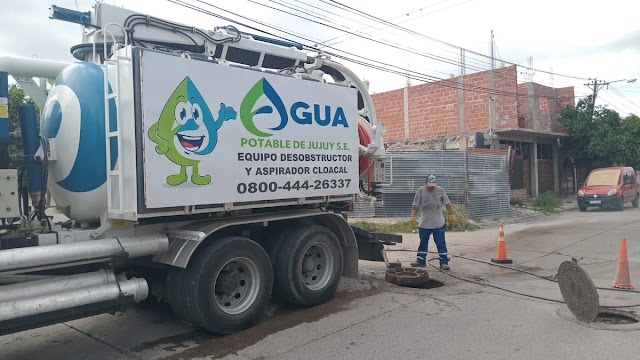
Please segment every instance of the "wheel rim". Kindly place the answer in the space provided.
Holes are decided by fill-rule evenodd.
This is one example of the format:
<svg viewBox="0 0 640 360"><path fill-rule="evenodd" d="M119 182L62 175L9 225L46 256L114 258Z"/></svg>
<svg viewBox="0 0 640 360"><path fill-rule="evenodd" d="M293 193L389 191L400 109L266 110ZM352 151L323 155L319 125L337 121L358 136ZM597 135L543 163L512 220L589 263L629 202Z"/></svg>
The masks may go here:
<svg viewBox="0 0 640 360"><path fill-rule="evenodd" d="M238 257L230 260L223 266L216 276L214 283L214 294L218 307L227 314L232 315L236 315L245 312L255 301L258 295L261 281L257 265L252 260L242 257Z"/></svg>
<svg viewBox="0 0 640 360"><path fill-rule="evenodd" d="M322 242L313 242L306 250L302 262L302 267L301 271L303 280L305 284L309 289L314 291L322 289L330 282L334 275L334 264L335 260L332 252L328 245Z"/></svg>

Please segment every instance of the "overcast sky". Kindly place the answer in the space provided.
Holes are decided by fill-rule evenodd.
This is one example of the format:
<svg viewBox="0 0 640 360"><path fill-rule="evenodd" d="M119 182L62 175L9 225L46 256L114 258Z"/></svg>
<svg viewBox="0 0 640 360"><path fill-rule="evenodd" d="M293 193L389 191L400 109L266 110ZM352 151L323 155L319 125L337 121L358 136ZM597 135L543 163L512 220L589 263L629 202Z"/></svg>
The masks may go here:
<svg viewBox="0 0 640 360"><path fill-rule="evenodd" d="M526 66L528 57L533 57L533 81L546 85L575 86L576 95L585 95L590 91L584 84L586 80L573 79L562 75L608 80L640 78L640 2L628 0L595 1L591 0L540 0L533 2L501 0L461 0L385 1L373 6L371 0L338 0L344 4L410 29L420 34L483 54L488 54L490 34L494 31L498 58ZM459 74L459 50L432 40L388 27L383 24L337 8L332 0L205 0L220 7L291 31L322 42L338 37L335 48L399 67L406 68L434 77L445 78ZM57 1L27 0L4 0L8 2L0 13L0 23L5 31L0 32L0 54L73 61L68 49L81 41L80 26L48 19L49 4L86 11L91 10L94 0L61 0ZM163 0L106 0L105 2L148 14L204 28L211 28L228 23ZM598 103L615 109L625 115L630 112L640 114L640 80L635 83L619 82L599 92ZM354 65L357 74L370 81L373 93L403 87L407 80L401 76ZM381 44L261 6L257 2L329 24L334 27L364 34L379 41L391 43L393 47ZM467 73L489 68L488 59L467 53ZM214 9L196 0L184 0L206 9L233 18L234 16ZM302 9L309 14L303 14L284 6ZM428 58L434 56L445 58L446 62ZM400 49L408 49L423 55L412 54ZM540 71L550 71L551 66L555 76Z"/></svg>

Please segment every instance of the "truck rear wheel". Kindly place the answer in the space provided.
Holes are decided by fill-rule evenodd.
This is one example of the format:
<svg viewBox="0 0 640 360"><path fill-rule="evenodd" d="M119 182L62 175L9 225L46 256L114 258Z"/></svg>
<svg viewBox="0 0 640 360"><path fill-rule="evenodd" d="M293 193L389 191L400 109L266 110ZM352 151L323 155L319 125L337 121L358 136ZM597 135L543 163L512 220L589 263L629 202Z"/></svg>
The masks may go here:
<svg viewBox="0 0 640 360"><path fill-rule="evenodd" d="M229 334L251 327L262 315L269 301L273 284L273 275L271 263L265 250L254 241L241 237L227 237L218 240L199 251L191 261L184 273L169 279L173 284L173 291L180 287L183 292L170 294L174 299L172 305L184 308L174 310L186 320L209 331L221 334ZM181 280L181 285L176 283Z"/></svg>
<svg viewBox="0 0 640 360"><path fill-rule="evenodd" d="M293 305L304 307L311 307L325 302L334 295L341 277L343 265L343 255L341 245L335 234L325 227L318 226L300 228L290 233L284 240L280 247L280 251L275 256L274 272L278 296L285 301Z"/></svg>

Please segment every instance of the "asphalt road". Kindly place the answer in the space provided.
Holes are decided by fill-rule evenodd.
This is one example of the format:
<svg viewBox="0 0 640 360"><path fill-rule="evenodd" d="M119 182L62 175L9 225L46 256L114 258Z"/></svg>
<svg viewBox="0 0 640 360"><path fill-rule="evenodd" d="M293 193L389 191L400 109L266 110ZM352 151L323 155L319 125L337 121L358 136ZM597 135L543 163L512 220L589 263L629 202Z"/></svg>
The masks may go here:
<svg viewBox="0 0 640 360"><path fill-rule="evenodd" d="M536 359L636 359L640 357L638 324L622 325L586 324L576 321L563 304L531 298L454 279L430 267L431 276L445 285L429 289L403 288L384 282L384 264L361 262L361 280L344 279L336 298L314 309L296 310L273 304L263 320L253 328L233 336L217 337L197 331L173 319L169 309L161 305L138 306L118 317L103 315L0 338L0 359L168 359L286 360L323 359ZM514 260L514 266L546 276L553 276L561 262L576 257L598 286L609 288L614 277L621 235L627 235L632 282L640 284L640 210L628 206L624 212L590 210L587 214L573 211L547 217L536 224L505 225L508 256ZM556 283L466 260L456 258L451 261L452 274L503 287L512 291L558 300L562 299ZM450 253L487 261L494 256L497 229L447 234ZM413 259L418 237L410 233L402 245L390 248L389 258L408 264ZM625 293L600 290L600 305L640 304L640 293Z"/></svg>

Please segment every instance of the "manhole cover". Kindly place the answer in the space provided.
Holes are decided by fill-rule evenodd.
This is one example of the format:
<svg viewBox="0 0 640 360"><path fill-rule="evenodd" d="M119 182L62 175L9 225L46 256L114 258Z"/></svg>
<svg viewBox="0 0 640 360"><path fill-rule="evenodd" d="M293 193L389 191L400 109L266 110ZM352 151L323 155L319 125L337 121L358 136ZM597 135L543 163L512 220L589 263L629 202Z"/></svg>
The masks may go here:
<svg viewBox="0 0 640 360"><path fill-rule="evenodd" d="M589 276L576 262L570 261L565 261L559 266L558 273L558 282L562 296L567 306L579 321L592 322L598 317L599 311L599 296L593 282Z"/></svg>
<svg viewBox="0 0 640 360"><path fill-rule="evenodd" d="M606 309L608 310L600 311L600 312L594 321L596 323L608 324L613 325L618 325L635 324L640 322L640 318L637 314L621 311Z"/></svg>
<svg viewBox="0 0 640 360"><path fill-rule="evenodd" d="M426 284L430 281L429 275L427 271L423 269L413 268L406 268L402 267L400 268L396 268L388 269L385 274L385 280L388 282L403 286L417 287Z"/></svg>

